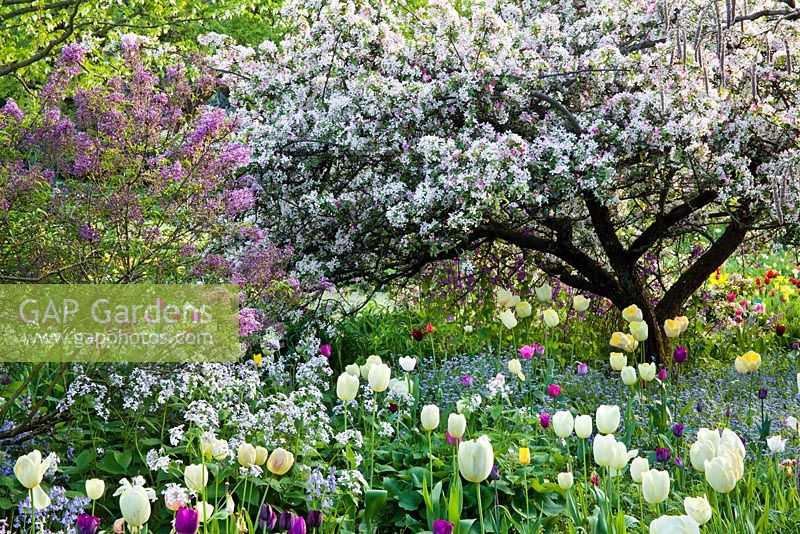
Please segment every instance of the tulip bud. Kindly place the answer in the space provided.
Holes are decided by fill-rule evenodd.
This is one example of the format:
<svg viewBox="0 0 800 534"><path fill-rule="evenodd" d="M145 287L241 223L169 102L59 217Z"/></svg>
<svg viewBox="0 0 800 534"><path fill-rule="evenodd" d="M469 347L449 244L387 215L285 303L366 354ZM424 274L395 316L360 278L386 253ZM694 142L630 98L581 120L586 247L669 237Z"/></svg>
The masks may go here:
<svg viewBox="0 0 800 534"><path fill-rule="evenodd" d="M670 488L670 478L668 472L654 469L650 469L642 474L642 494L646 502L653 504L657 504L666 500L669 494Z"/></svg>
<svg viewBox="0 0 800 534"><path fill-rule="evenodd" d="M471 482L479 483L486 479L491 472L494 465L494 455L492 446L487 436L482 436L476 440L469 440L462 443L459 448L458 455L458 464L461 475L467 480Z"/></svg>
<svg viewBox="0 0 800 534"><path fill-rule="evenodd" d="M99 500L103 496L105 489L105 484L103 480L95 478L86 481L85 484L86 495L92 500Z"/></svg>
<svg viewBox="0 0 800 534"><path fill-rule="evenodd" d="M591 415L581 415L575 418L574 429L576 434L580 439L584 439L588 438L591 434L593 429Z"/></svg>
<svg viewBox="0 0 800 534"><path fill-rule="evenodd" d="M428 431L432 431L439 427L440 419L440 414L438 406L430 404L423 407L421 413L421 422L424 429Z"/></svg>
<svg viewBox="0 0 800 534"><path fill-rule="evenodd" d="M560 411L555 413L552 421L554 430L557 436L564 438L569 437L572 433L574 426L574 418L570 412L565 410L566 411Z"/></svg>
<svg viewBox="0 0 800 534"><path fill-rule="evenodd" d="M454 438L458 439L462 437L466 429L466 424L467 424L465 416L457 413L450 413L448 419L448 431L450 435Z"/></svg>
<svg viewBox="0 0 800 534"><path fill-rule="evenodd" d="M573 486L574 481L573 472L562 472L557 475L558 483L562 490L567 490Z"/></svg>
<svg viewBox="0 0 800 534"><path fill-rule="evenodd" d="M372 366L369 371L368 380L370 388L375 392L382 392L386 390L391 377L391 370L388 365L381 363Z"/></svg>
<svg viewBox="0 0 800 534"><path fill-rule="evenodd" d="M343 401L352 401L357 396L360 384L358 376L355 376L349 373L342 373L338 378L336 392L339 399Z"/></svg>

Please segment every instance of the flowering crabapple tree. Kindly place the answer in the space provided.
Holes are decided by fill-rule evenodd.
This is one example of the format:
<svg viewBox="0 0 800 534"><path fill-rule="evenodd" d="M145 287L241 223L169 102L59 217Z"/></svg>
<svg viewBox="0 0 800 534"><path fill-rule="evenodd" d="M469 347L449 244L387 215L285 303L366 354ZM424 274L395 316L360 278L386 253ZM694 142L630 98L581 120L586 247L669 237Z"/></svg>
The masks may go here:
<svg viewBox="0 0 800 534"><path fill-rule="evenodd" d="M668 344L660 328L752 232L797 223L800 194L798 135L800 84L795 55L800 46L797 7L775 1L582 1L525 0L488 2L460 14L449 2L433 1L418 10L381 2L294 2L285 7L289 34L277 45L266 43L257 50L217 47L213 61L224 71L243 126L248 130L266 199L260 209L274 225L272 239L289 241L304 258L299 267L341 281L388 282L418 272L425 264L497 242L542 254L544 271L577 289L605 297L619 307L637 303L650 327L648 358L664 359Z"/></svg>

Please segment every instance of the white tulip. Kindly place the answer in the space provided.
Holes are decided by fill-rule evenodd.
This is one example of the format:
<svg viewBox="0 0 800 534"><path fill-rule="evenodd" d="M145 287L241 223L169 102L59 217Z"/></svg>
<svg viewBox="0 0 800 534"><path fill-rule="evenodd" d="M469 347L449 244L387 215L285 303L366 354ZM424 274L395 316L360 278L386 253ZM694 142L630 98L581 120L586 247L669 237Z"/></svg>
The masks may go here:
<svg viewBox="0 0 800 534"><path fill-rule="evenodd" d="M399 364L402 369L407 372L412 372L415 368L417 363L417 359L413 357L408 357L404 356L399 358Z"/></svg>
<svg viewBox="0 0 800 534"><path fill-rule="evenodd" d="M537 299L542 302L548 302L552 300L552 287L549 283L545 283L540 286L535 288L535 295Z"/></svg>
<svg viewBox="0 0 800 534"><path fill-rule="evenodd" d="M368 376L368 382L371 389L375 392L382 392L387 389L391 376L391 370L388 365L381 363L375 364L370 368Z"/></svg>
<svg viewBox="0 0 800 534"><path fill-rule="evenodd" d="M573 298L573 308L576 312L581 313L585 311L589 308L590 304L590 300L582 295L575 295Z"/></svg>
<svg viewBox="0 0 800 534"><path fill-rule="evenodd" d="M606 435L596 435L593 442L593 456L596 464L601 467L606 467L610 466L614 459L615 448L617 441L613 434Z"/></svg>
<svg viewBox="0 0 800 534"><path fill-rule="evenodd" d="M634 321L629 324L629 327L632 335L636 341L641 342L645 341L648 337L649 333L647 323L643 321L639 320L640 321Z"/></svg>
<svg viewBox="0 0 800 534"><path fill-rule="evenodd" d="M711 460L707 460L704 465L705 476L706 480L714 490L720 493L728 493L735 488L737 481L735 468L729 458L722 456L717 456Z"/></svg>
<svg viewBox="0 0 800 534"><path fill-rule="evenodd" d="M767 439L767 445L770 450L773 454L778 454L784 452L785 449L786 439L782 439L780 435L775 435Z"/></svg>
<svg viewBox="0 0 800 534"><path fill-rule="evenodd" d="M705 468L705 462L712 459L716 456L716 450L715 450L712 442L708 441L702 441L698 440L690 447L690 460L693 467L700 472L704 472Z"/></svg>
<svg viewBox="0 0 800 534"><path fill-rule="evenodd" d="M702 525L708 522L712 516L712 509L705 495L704 496L695 498L691 497L686 497L684 500L684 508L686 512L698 525Z"/></svg>
<svg viewBox="0 0 800 534"><path fill-rule="evenodd" d="M552 328L558 325L560 321L560 318L558 314L554 309L551 308L544 311L542 315L543 320L548 327Z"/></svg>
<svg viewBox="0 0 800 534"><path fill-rule="evenodd" d="M572 472L562 472L557 475L557 480L559 485L563 490L567 490L573 486L574 482L574 477Z"/></svg>
<svg viewBox="0 0 800 534"><path fill-rule="evenodd" d="M486 479L490 474L494 464L494 455L492 446L487 436L484 435L476 440L469 440L460 444L458 455L458 460L459 470L462 476L467 480L471 482L479 483Z"/></svg>
<svg viewBox="0 0 800 534"><path fill-rule="evenodd" d="M636 372L634 368L630 366L625 366L622 370L620 374L622 381L625 385L631 386L636 384L637 380Z"/></svg>
<svg viewBox="0 0 800 534"><path fill-rule="evenodd" d="M577 437L584 439L588 438L591 435L593 428L591 415L580 415L575 418L574 427Z"/></svg>
<svg viewBox="0 0 800 534"><path fill-rule="evenodd" d="M498 316L498 317L503 325L508 329L512 329L517 326L518 323L513 310L509 309L504 309Z"/></svg>
<svg viewBox="0 0 800 534"><path fill-rule="evenodd" d="M336 391L338 398L343 401L351 401L356 398L358 393L360 384L358 376L355 376L347 372L345 372L338 377Z"/></svg>
<svg viewBox="0 0 800 534"><path fill-rule="evenodd" d="M620 423L620 410L618 405L600 405L597 409L595 416L595 422L598 432L605 434L611 434L616 431Z"/></svg>
<svg viewBox="0 0 800 534"><path fill-rule="evenodd" d="M559 411L554 414L552 418L552 425L557 436L564 438L569 437L572 433L574 426L574 419L572 415L569 411L563 410L565 411Z"/></svg>
<svg viewBox="0 0 800 534"><path fill-rule="evenodd" d="M669 516L665 515L651 521L649 528L649 534L700 534L699 525L689 516Z"/></svg>
<svg viewBox="0 0 800 534"><path fill-rule="evenodd" d="M656 364L651 362L652 363L642 363L637 366L639 374L642 380L646 382L652 382L655 378L657 369Z"/></svg>
<svg viewBox="0 0 800 534"><path fill-rule="evenodd" d="M184 480L186 487L199 493L203 491L207 485L209 478L208 469L202 464L189 464L184 470Z"/></svg>
<svg viewBox="0 0 800 534"><path fill-rule="evenodd" d="M440 419L440 412L438 406L431 404L423 406L421 413L421 422L424 429L428 431L434 430L439 427Z"/></svg>
<svg viewBox="0 0 800 534"><path fill-rule="evenodd" d="M450 435L454 438L460 438L464 435L466 428L467 423L464 415L456 413L451 413L448 417L448 431Z"/></svg>
<svg viewBox="0 0 800 534"><path fill-rule="evenodd" d="M642 483L642 474L650 469L649 462L647 458L641 457L636 457L631 463L630 469L630 473L632 480L636 483Z"/></svg>
<svg viewBox="0 0 800 534"><path fill-rule="evenodd" d="M611 367L615 371L621 371L627 364L627 357L624 353L616 352L612 352L609 359Z"/></svg>
<svg viewBox="0 0 800 534"><path fill-rule="evenodd" d="M360 375L360 368L358 364L354 363L353 364L347 365L345 368L345 372L350 375L355 377L359 377Z"/></svg>
<svg viewBox="0 0 800 534"><path fill-rule="evenodd" d="M670 477L668 472L654 469L650 469L642 474L642 494L645 501L651 504L657 504L666 500L669 494L670 488Z"/></svg>

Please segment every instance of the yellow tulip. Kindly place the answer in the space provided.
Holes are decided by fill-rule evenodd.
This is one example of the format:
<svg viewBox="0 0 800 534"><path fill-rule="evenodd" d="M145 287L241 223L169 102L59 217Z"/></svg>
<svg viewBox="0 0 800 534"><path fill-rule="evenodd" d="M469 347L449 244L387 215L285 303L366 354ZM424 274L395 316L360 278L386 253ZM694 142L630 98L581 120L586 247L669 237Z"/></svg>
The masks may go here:
<svg viewBox="0 0 800 534"><path fill-rule="evenodd" d="M526 465L530 464L530 449L527 447L523 447L519 449L519 461L521 465Z"/></svg>
<svg viewBox="0 0 800 534"><path fill-rule="evenodd" d="M277 447L271 454L267 462L267 469L272 473L276 475L283 475L289 471L293 465L295 460L293 454L281 447Z"/></svg>

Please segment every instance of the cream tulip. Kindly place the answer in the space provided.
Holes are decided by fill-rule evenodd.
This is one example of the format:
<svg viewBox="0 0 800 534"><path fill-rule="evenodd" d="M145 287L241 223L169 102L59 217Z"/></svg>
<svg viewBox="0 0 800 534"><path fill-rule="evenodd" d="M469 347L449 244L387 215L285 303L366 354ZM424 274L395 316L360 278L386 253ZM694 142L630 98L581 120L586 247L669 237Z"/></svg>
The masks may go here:
<svg viewBox="0 0 800 534"><path fill-rule="evenodd" d="M384 391L387 389L391 376L391 370L388 365L381 363L375 364L370 368L368 376L368 382L370 387L374 392L379 393Z"/></svg>
<svg viewBox="0 0 800 534"><path fill-rule="evenodd" d="M45 472L49 469L51 460L48 457L43 460L40 450L35 450L18 458L13 469L16 477L25 488L32 489L40 485L43 479Z"/></svg>
<svg viewBox="0 0 800 534"><path fill-rule="evenodd" d="M755 372L760 368L762 361L760 354L754 351L749 351L741 356L744 365L748 372Z"/></svg>
<svg viewBox="0 0 800 534"><path fill-rule="evenodd" d="M609 342L611 346L624 350L627 352L633 352L638 347L638 343L633 336L626 334L622 332L614 332Z"/></svg>
<svg viewBox="0 0 800 534"><path fill-rule="evenodd" d="M697 433L697 441L704 441L710 443L712 446L715 455L721 441L721 436L720 432L716 429L712 430L705 428L700 428Z"/></svg>
<svg viewBox="0 0 800 534"><path fill-rule="evenodd" d="M422 426L426 431L432 431L438 428L440 421L440 412L438 406L431 404L423 406L420 417Z"/></svg>
<svg viewBox="0 0 800 534"><path fill-rule="evenodd" d="M587 439L591 435L593 428L592 419L590 415L580 415L575 418L574 427L575 432L578 438L583 439Z"/></svg>
<svg viewBox="0 0 800 534"><path fill-rule="evenodd" d="M679 324L681 329L681 333L685 332L688 328L689 322L688 317L684 316L679 316L675 318L675 321Z"/></svg>
<svg viewBox="0 0 800 534"><path fill-rule="evenodd" d="M666 336L671 339L678 337L682 332L680 323L673 319L666 319L663 326Z"/></svg>
<svg viewBox="0 0 800 534"><path fill-rule="evenodd" d="M537 299L542 302L548 302L552 300L552 287L549 283L545 283L540 286L535 288L534 292Z"/></svg>
<svg viewBox="0 0 800 534"><path fill-rule="evenodd" d="M503 326L510 330L516 327L518 323L513 310L509 309L506 309L499 313L498 317L501 322Z"/></svg>
<svg viewBox="0 0 800 534"><path fill-rule="evenodd" d="M644 500L650 504L657 504L666 500L669 494L670 488L670 477L668 472L654 469L650 469L642 474L642 493Z"/></svg>
<svg viewBox="0 0 800 534"><path fill-rule="evenodd" d="M256 446L255 449L256 452L255 465L261 466L265 464L267 460L269 455L268 451L265 447L261 446Z"/></svg>
<svg viewBox="0 0 800 534"><path fill-rule="evenodd" d="M734 364L735 370L741 374L746 374L748 371L747 367L742 356L737 356L734 362Z"/></svg>
<svg viewBox="0 0 800 534"><path fill-rule="evenodd" d="M551 423L557 436L563 438L567 438L572 434L574 427L574 420L573 415L568 411L564 410L556 412L553 416Z"/></svg>
<svg viewBox="0 0 800 534"><path fill-rule="evenodd" d="M358 364L354 363L350 364L345 367L345 372L350 375L356 377L356 378L360 376L360 368Z"/></svg>
<svg viewBox="0 0 800 534"><path fill-rule="evenodd" d="M367 359L364 365L360 366L360 374L363 379L368 380L369 373L373 365L381 364L382 362L381 358L376 355L370 355Z"/></svg>
<svg viewBox="0 0 800 534"><path fill-rule="evenodd" d="M612 458L609 467L616 471L620 471L625 468L631 456L628 452L626 445L623 443L618 441L614 443ZM632 451L634 457L639 451Z"/></svg>
<svg viewBox="0 0 800 534"><path fill-rule="evenodd" d="M649 534L700 534L699 525L689 516L669 516L665 515L651 521L649 528Z"/></svg>
<svg viewBox="0 0 800 534"><path fill-rule="evenodd" d="M267 469L272 473L276 475L283 475L289 471L293 465L295 460L293 453L292 453L281 447L278 447L271 453L267 462Z"/></svg>
<svg viewBox="0 0 800 534"><path fill-rule="evenodd" d="M724 445L727 445L737 451L739 455L743 458L746 456L746 451L743 443L739 436L734 432L726 427L722 432L718 443L720 447Z"/></svg>
<svg viewBox="0 0 800 534"><path fill-rule="evenodd" d="M684 509L689 517L691 517L698 525L702 525L708 522L712 516L712 509L705 495L702 497L686 497L684 500Z"/></svg>
<svg viewBox="0 0 800 534"><path fill-rule="evenodd" d="M465 432L467 423L464 415L456 413L451 413L448 417L448 432L452 437L457 439L462 437Z"/></svg>
<svg viewBox="0 0 800 534"><path fill-rule="evenodd" d="M621 378L624 384L630 386L637 384L637 379L636 370L630 366L625 366L620 373Z"/></svg>
<svg viewBox="0 0 800 534"><path fill-rule="evenodd" d="M338 377L336 391L338 398L343 401L351 401L355 399L358 393L360 384L358 376L355 376L349 373L345 372Z"/></svg>
<svg viewBox="0 0 800 534"><path fill-rule="evenodd" d="M656 376L657 369L655 363L652 362L648 363L641 363L637 366L640 378L646 382L650 382L654 380Z"/></svg>
<svg viewBox="0 0 800 534"><path fill-rule="evenodd" d="M643 314L640 308L637 305L633 304L623 309L622 315L625 320L630 323L643 320Z"/></svg>
<svg viewBox="0 0 800 534"><path fill-rule="evenodd" d="M630 470L630 474L633 482L638 483L642 483L642 474L650 469L649 462L647 458L642 457L638 457L633 459L631 463Z"/></svg>
<svg viewBox="0 0 800 534"><path fill-rule="evenodd" d="M86 480L85 485L86 495L92 500L99 500L103 495L105 491L105 483L103 480L95 478Z"/></svg>
<svg viewBox="0 0 800 534"><path fill-rule="evenodd" d="M557 475L558 486L559 485L561 489L566 490L570 489L574 483L574 478L573 473L568 471L569 472L562 472Z"/></svg>
<svg viewBox="0 0 800 534"><path fill-rule="evenodd" d="M782 439L780 435L775 435L767 438L766 442L769 449L773 454L777 454L781 453L785 451L786 439Z"/></svg>
<svg viewBox="0 0 800 534"><path fill-rule="evenodd" d="M532 312L532 307L530 303L526 301L522 301L515 306L515 310L518 317L522 318L526 318L531 316Z"/></svg>
<svg viewBox="0 0 800 534"><path fill-rule="evenodd" d="M573 308L576 312L581 313L585 311L589 308L591 300L587 298L582 295L575 295L573 298Z"/></svg>
<svg viewBox="0 0 800 534"><path fill-rule="evenodd" d="M609 360L610 364L613 370L617 371L621 371L627 364L627 357L624 353L618 352L611 352Z"/></svg>
<svg viewBox="0 0 800 534"><path fill-rule="evenodd" d="M525 381L525 376L522 371L521 362L517 359L512 359L508 361L508 368L509 372L517 376L518 380Z"/></svg>
<svg viewBox="0 0 800 534"><path fill-rule="evenodd" d="M718 456L710 460L706 460L704 466L705 477L707 481L715 491L725 494L730 492L735 488L737 481L735 468L729 458L722 456Z"/></svg>
<svg viewBox="0 0 800 534"><path fill-rule="evenodd" d="M597 408L595 416L595 422L598 432L605 434L611 434L615 432L619 425L621 416L619 406L615 405L602 405Z"/></svg>
<svg viewBox="0 0 800 534"><path fill-rule="evenodd" d="M508 308L513 307L520 301L519 297L514 295L509 291L504 288L497 288L495 292L496 301L499 306L504 308Z"/></svg>
<svg viewBox="0 0 800 534"><path fill-rule="evenodd" d="M145 524L149 519L151 514L151 508L149 496L146 490L141 485L133 485L127 487L120 496L119 503L120 512L128 527L138 528Z"/></svg>
<svg viewBox="0 0 800 534"><path fill-rule="evenodd" d="M632 335L634 339L638 342L643 342L648 338L649 332L648 326L646 322L642 321L635 321L630 323L629 327Z"/></svg>
<svg viewBox="0 0 800 534"><path fill-rule="evenodd" d="M255 465L256 457L256 452L255 447L251 444L246 442L242 442L239 446L237 452L237 459L239 464L243 467L248 468Z"/></svg>
<svg viewBox="0 0 800 534"><path fill-rule="evenodd" d="M214 506L206 501L198 501L195 506L198 513L198 523L202 524L208 520L213 516L214 510Z"/></svg>
<svg viewBox="0 0 800 534"><path fill-rule="evenodd" d="M190 464L185 467L184 472L184 480L186 487L196 492L202 492L208 483L209 477L208 469L202 464Z"/></svg>
<svg viewBox="0 0 800 534"><path fill-rule="evenodd" d="M553 309L551 308L544 311L542 315L544 323L549 327L552 328L558 325L560 320L558 313Z"/></svg>
<svg viewBox="0 0 800 534"><path fill-rule="evenodd" d="M479 483L486 479L491 472L494 462L494 455L492 446L487 436L484 435L476 440L468 440L460 444L458 452L458 464L461 475L470 482Z"/></svg>

